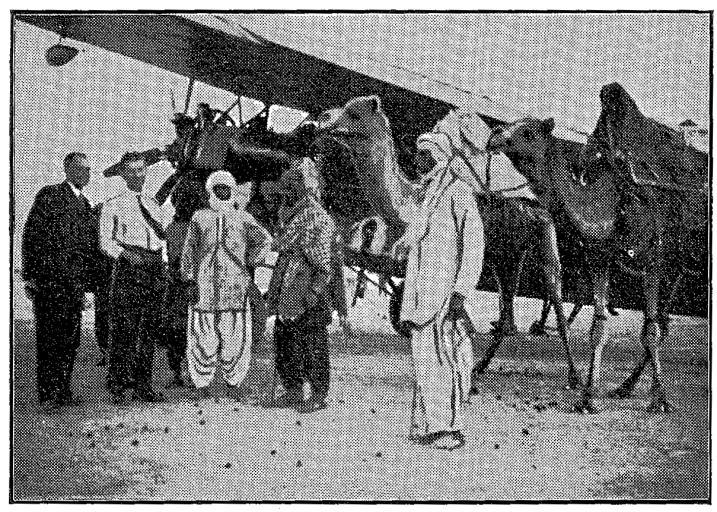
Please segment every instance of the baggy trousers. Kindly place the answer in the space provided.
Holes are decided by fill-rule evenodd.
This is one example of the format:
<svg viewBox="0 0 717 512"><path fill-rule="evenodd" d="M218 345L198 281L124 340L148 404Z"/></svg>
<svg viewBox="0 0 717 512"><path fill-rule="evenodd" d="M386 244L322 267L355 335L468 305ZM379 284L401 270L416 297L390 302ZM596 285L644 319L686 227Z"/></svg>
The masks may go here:
<svg viewBox="0 0 717 512"><path fill-rule="evenodd" d="M80 344L80 329L82 305L81 299L73 293L64 293L54 290L52 291L39 291L33 295L33 302L36 330L37 364L37 389L40 402L56 399L60 400L68 398L71 394L71 376L74 366L77 350Z"/></svg>
<svg viewBox="0 0 717 512"><path fill-rule="evenodd" d="M187 335L187 358L189 372L196 387L201 388L211 385L217 366L221 365L225 382L231 386L239 386L247 375L251 358L252 338L252 319L251 310L247 302L245 310L202 311L190 308Z"/></svg>

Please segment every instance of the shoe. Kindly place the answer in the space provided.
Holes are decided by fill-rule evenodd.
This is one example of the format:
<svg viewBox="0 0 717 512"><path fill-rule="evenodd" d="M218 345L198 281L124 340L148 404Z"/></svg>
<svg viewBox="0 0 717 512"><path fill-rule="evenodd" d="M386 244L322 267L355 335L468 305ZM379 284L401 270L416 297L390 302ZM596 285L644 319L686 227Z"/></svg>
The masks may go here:
<svg viewBox="0 0 717 512"><path fill-rule="evenodd" d="M238 386L227 385L227 394L226 392L228 398L237 402L241 402L246 399L245 393L241 392Z"/></svg>
<svg viewBox="0 0 717 512"><path fill-rule="evenodd" d="M181 388L185 386L185 384L181 376L175 376L165 387L166 389L170 389Z"/></svg>
<svg viewBox="0 0 717 512"><path fill-rule="evenodd" d="M44 400L39 402L39 407L41 414L49 415L58 413L61 407L61 402L53 398L48 400Z"/></svg>
<svg viewBox="0 0 717 512"><path fill-rule="evenodd" d="M78 406L83 404L84 400L80 397L76 396L70 393L63 397L59 400L60 404L66 406Z"/></svg>
<svg viewBox="0 0 717 512"><path fill-rule="evenodd" d="M303 394L300 389L293 391L288 391L283 395L267 403L264 407L271 408L293 408L299 406L303 401Z"/></svg>
<svg viewBox="0 0 717 512"><path fill-rule="evenodd" d="M463 447L465 444L465 438L461 432L442 432L431 442L431 447L441 450L451 451Z"/></svg>
<svg viewBox="0 0 717 512"><path fill-rule="evenodd" d="M110 391L111 398L111 402L115 405L122 405L126 404L126 400L125 391L123 390L113 390L115 391Z"/></svg>
<svg viewBox="0 0 717 512"><path fill-rule="evenodd" d="M211 398L211 392L209 386L203 386L205 387L196 388L192 391L191 396L192 400L197 401L205 400Z"/></svg>
<svg viewBox="0 0 717 512"><path fill-rule="evenodd" d="M147 389L139 390L135 389L132 395L132 400L150 403L155 403L164 401L164 398L162 394L156 392L151 389Z"/></svg>
<svg viewBox="0 0 717 512"><path fill-rule="evenodd" d="M313 397L300 403L296 408L297 412L302 414L306 414L318 411L327 408L326 398L313 398Z"/></svg>

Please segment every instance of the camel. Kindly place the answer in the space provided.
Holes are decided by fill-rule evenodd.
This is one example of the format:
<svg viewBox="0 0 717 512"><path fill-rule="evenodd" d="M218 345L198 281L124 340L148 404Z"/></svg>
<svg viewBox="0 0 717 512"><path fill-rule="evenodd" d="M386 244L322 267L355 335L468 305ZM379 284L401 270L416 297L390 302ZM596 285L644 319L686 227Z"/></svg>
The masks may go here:
<svg viewBox="0 0 717 512"><path fill-rule="evenodd" d="M332 204L331 198L345 192L346 185L352 186L353 200L366 202L377 219L385 223L387 234L382 240L382 246L372 248L378 252L385 252L403 233L421 199L421 189L407 179L397 160L393 136L388 118L383 111L378 96L352 98L343 108L327 111L318 118L320 125L316 148L324 155L318 159L322 174L326 179L326 203L330 213L340 215L353 214L352 221L358 222L366 213L365 209L347 207L342 200L338 205ZM486 233L486 266L492 268L497 279L501 296L502 307L493 338L482 359L474 368L474 379L485 370L501 342L505 332L514 326L513 302L524 256L529 249L537 250L545 277L546 295L557 311L558 329L567 357L569 387L575 387L579 382L570 351L566 321L562 307L561 266L556 247L555 229L546 210L529 201L492 195L476 194ZM336 153L336 146L342 148L340 168L330 156ZM346 173L349 164L353 166L355 173Z"/></svg>
<svg viewBox="0 0 717 512"><path fill-rule="evenodd" d="M642 371L650 363L652 382L648 411L667 412L673 408L666 396L658 350L668 333L670 306L683 271L683 262L695 259L694 239L700 241L707 219L706 160L680 145L676 139L667 139L668 128L643 116L627 93L617 84L610 84L601 91L602 113L596 129L583 153L584 168L602 168L591 185L576 184L562 141L552 135L554 120L523 119L495 131L488 144L488 150L503 152L513 161L517 170L525 176L541 202L564 228L560 233L578 241L583 248L583 262L592 282L594 314L590 335L592 353L587 380L575 409L582 412L593 412L599 385L602 350L606 342L605 328L610 271L616 265L641 275L644 295L644 324L640 339L644 352L638 364L620 387L608 393L608 397L623 398L631 396ZM674 154L679 154L686 170L675 169ZM645 140L659 141L645 156ZM669 173L655 164L659 157L662 165L670 164ZM645 159L638 162L639 170L633 169L640 154ZM640 174L649 171L650 181ZM685 208L685 196L691 206ZM673 178L679 174L681 182Z"/></svg>

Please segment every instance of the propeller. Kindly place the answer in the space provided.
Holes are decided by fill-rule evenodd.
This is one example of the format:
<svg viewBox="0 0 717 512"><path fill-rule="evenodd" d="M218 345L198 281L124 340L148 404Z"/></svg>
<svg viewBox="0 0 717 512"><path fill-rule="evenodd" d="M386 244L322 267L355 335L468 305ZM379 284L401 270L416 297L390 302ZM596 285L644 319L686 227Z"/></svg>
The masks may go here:
<svg viewBox="0 0 717 512"><path fill-rule="evenodd" d="M224 110L216 120L218 122L228 118L228 115L231 110L238 105L240 106L240 124L241 122L241 96L237 96L236 100L225 110Z"/></svg>
<svg viewBox="0 0 717 512"><path fill-rule="evenodd" d="M184 114L186 115L188 111L191 97L193 90L195 81L193 77L189 79L189 83L187 92L185 100Z"/></svg>

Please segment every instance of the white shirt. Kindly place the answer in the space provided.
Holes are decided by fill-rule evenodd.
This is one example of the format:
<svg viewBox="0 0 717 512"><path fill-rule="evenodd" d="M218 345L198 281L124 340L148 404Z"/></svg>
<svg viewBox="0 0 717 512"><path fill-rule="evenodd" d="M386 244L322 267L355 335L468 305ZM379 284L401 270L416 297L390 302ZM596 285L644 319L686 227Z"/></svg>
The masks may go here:
<svg viewBox="0 0 717 512"><path fill-rule="evenodd" d="M146 222L138 203L138 197L149 214L161 225L162 223L162 213L160 207L153 197L128 191L105 202L102 207L100 221L100 244L103 251L113 258L118 258L124 249L120 244L139 247L153 251L163 250L163 255L166 261L166 243L157 236L151 226Z"/></svg>
<svg viewBox="0 0 717 512"><path fill-rule="evenodd" d="M66 182L70 187L74 194L79 198L86 198L82 192L82 190L76 187L73 183L68 180L66 180ZM89 204L89 199L88 202Z"/></svg>

